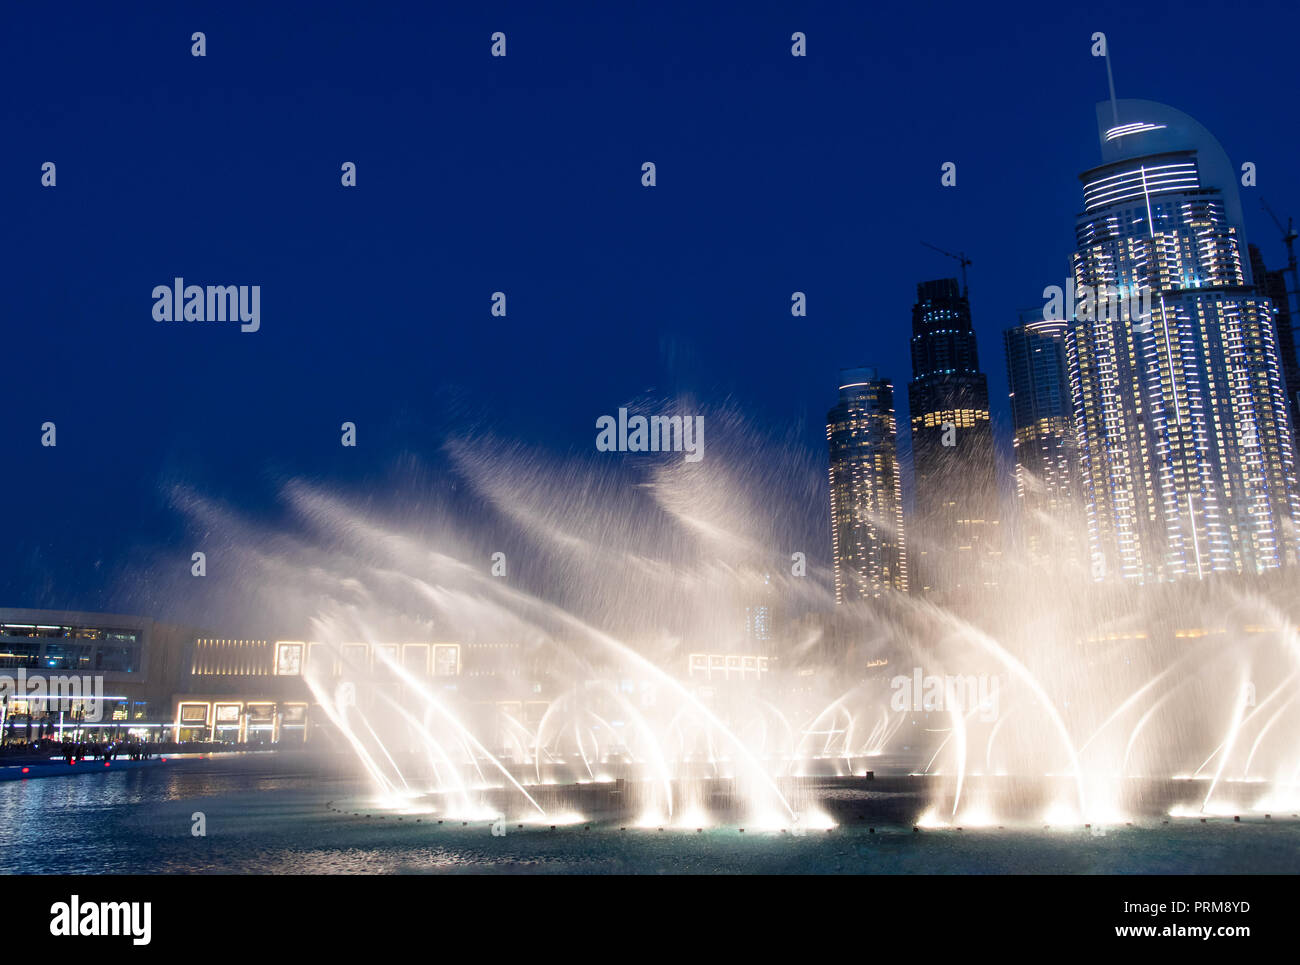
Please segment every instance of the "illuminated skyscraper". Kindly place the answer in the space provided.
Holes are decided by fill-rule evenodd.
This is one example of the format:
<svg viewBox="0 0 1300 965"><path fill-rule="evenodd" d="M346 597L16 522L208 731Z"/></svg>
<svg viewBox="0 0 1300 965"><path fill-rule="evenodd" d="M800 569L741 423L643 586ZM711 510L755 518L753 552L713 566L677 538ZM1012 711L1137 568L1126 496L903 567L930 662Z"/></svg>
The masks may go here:
<svg viewBox="0 0 1300 965"><path fill-rule="evenodd" d="M766 654L773 638L773 589L769 573L764 575L761 589L750 590L750 598L746 603L744 616L746 652L754 654Z"/></svg>
<svg viewBox="0 0 1300 965"><path fill-rule="evenodd" d="M830 461L829 473L836 598L839 603L875 597L888 590L906 591L908 586L900 477L896 445L896 428L892 384L870 368L843 370L838 404L828 412L827 427Z"/></svg>
<svg viewBox="0 0 1300 965"><path fill-rule="evenodd" d="M908 386L915 485L910 561L913 589L951 597L964 596L996 582L996 561L1000 554L999 497L986 376L980 371L968 297L958 289L956 278L918 283L918 298L913 310L911 348L913 377Z"/></svg>
<svg viewBox="0 0 1300 965"><path fill-rule="evenodd" d="M1211 134L1185 114L1151 101L1128 100L1097 105L1103 164L1082 174L1084 212L1077 217L1073 275L1080 307L1072 313L1065 337L1093 573L1098 578L1150 581L1267 570L1296 561L1299 512L1292 438L1271 302L1255 289L1245 251L1235 169ZM1128 299L1149 288L1149 306L1138 312L1098 306L1089 293L1107 292Z"/></svg>
<svg viewBox="0 0 1300 965"><path fill-rule="evenodd" d="M1066 322L1044 320L1042 307L1021 313L1021 324L1003 331L1014 438L1015 476L1020 541L1031 564L1054 562L1079 565L1083 563L1084 530L1080 496L1077 449L1066 360L1065 340Z"/></svg>

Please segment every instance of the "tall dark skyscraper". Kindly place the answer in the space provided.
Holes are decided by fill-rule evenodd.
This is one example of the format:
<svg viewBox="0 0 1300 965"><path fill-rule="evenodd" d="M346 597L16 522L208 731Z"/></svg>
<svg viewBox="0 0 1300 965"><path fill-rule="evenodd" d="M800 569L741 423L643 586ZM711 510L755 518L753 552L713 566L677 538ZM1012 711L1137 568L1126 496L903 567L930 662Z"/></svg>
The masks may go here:
<svg viewBox="0 0 1300 965"><path fill-rule="evenodd" d="M892 384L869 367L842 371L838 403L827 415L827 434L830 460L829 473L836 601L842 603L875 597L888 590L907 591L908 585L901 485L896 443L897 439Z"/></svg>
<svg viewBox="0 0 1300 965"><path fill-rule="evenodd" d="M912 319L911 350L913 377L909 384L915 497L910 560L913 589L951 597L964 596L997 582L997 561L1001 551L997 473L986 376L980 371L968 297L959 290L956 278L920 282Z"/></svg>
<svg viewBox="0 0 1300 965"><path fill-rule="evenodd" d="M1203 578L1214 573L1257 573L1296 562L1300 517L1290 417L1272 303L1254 287L1243 239L1236 169L1214 137L1192 118L1164 105L1138 99L1097 105L1098 129L1104 164L1081 174L1084 210L1076 222L1077 247L1071 262L1077 293L1116 291L1122 301L1149 291L1148 304L1139 310L1076 310L1065 335L1089 533L1090 563L1096 578L1140 582Z"/></svg>
<svg viewBox="0 0 1300 965"><path fill-rule="evenodd" d="M1269 298L1274 307L1278 346L1288 398L1293 440L1300 459L1300 361L1298 363L1286 269L1266 270L1259 248L1252 243L1248 247L1252 272L1258 291Z"/></svg>
<svg viewBox="0 0 1300 965"><path fill-rule="evenodd" d="M1083 565L1085 538L1080 496L1077 449L1066 360L1064 321L1044 320L1042 307L1021 313L1021 324L1003 331L1014 438L1016 492L1018 511L1017 535L1030 564L1043 565L1052 562Z"/></svg>

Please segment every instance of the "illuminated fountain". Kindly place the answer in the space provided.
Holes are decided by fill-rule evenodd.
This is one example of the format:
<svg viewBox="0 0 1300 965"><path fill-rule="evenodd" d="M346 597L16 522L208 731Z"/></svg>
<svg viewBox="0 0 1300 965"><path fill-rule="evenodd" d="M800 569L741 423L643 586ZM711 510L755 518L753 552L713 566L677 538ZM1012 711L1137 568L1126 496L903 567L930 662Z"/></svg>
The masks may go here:
<svg viewBox="0 0 1300 965"><path fill-rule="evenodd" d="M273 614L316 643L304 674L335 741L370 781L378 806L445 819L558 825L586 819L657 828L727 825L780 829L826 828L866 806L841 801L887 761L917 800L902 820L926 827L1099 827L1150 817L1289 812L1300 807L1300 709L1295 690L1300 660L1291 593L1279 582L1108 590L1062 573L1020 572L1011 591L959 612L903 595L837 609L825 572L791 566L792 553L816 558L821 467L769 443L725 413L715 417L709 457L698 463L592 457L556 465L487 438L448 445L451 474L430 482L408 466L390 508L374 509L295 481L282 487L290 518L273 538L185 490L175 502L204 531L225 533L242 581L213 611ZM349 646L393 640L446 640L504 654L483 673L445 679L416 673L378 646L368 667L349 663ZM693 656L744 655L738 681L693 674ZM948 679L938 702L899 701L899 679ZM784 633L756 636L745 615L771 604L782 608ZM995 681L979 699L953 700L963 680Z"/></svg>

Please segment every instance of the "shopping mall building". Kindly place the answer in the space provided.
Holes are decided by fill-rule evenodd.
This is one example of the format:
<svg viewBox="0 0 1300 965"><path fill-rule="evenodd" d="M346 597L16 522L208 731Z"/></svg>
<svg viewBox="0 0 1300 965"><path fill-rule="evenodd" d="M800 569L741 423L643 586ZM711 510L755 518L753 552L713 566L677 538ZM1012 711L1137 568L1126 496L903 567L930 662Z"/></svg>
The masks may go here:
<svg viewBox="0 0 1300 965"><path fill-rule="evenodd" d="M292 743L306 741L310 706L315 702L304 675L309 669L318 681L340 678L346 665L349 680L380 672L395 662L412 675L447 689L457 689L462 672L461 644L437 642L350 644L337 648L299 641L220 639L191 628L120 614L0 608L0 734L7 741L80 733L89 738L131 735L158 740ZM487 645L470 649L502 651L507 645Z"/></svg>

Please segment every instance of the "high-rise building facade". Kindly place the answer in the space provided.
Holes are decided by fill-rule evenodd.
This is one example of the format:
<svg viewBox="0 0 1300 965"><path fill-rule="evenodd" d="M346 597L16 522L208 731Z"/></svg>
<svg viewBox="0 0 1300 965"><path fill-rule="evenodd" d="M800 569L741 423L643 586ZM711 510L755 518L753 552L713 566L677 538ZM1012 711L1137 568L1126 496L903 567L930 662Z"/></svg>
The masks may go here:
<svg viewBox="0 0 1300 965"><path fill-rule="evenodd" d="M842 371L838 403L826 416L830 463L829 474L835 587L837 603L873 598L889 590L906 592L908 584L901 484L897 452L897 434L892 384L869 367Z"/></svg>
<svg viewBox="0 0 1300 965"><path fill-rule="evenodd" d="M1300 361L1297 357L1297 352L1286 269L1267 270L1264 264L1261 252L1255 244L1249 244L1248 249L1253 274L1259 293L1268 297L1273 304L1276 330L1284 381L1286 386L1294 446L1300 446Z"/></svg>
<svg viewBox="0 0 1300 965"><path fill-rule="evenodd" d="M1296 562L1299 512L1292 438L1271 302L1254 288L1244 244L1235 170L1214 138L1191 117L1154 102L1128 100L1098 105L1098 126L1104 164L1081 174L1084 210L1078 217L1072 267L1079 307L1071 316L1065 337L1093 576L1142 582L1204 577L1213 573L1258 572ZM1149 297L1139 310L1136 296L1145 291Z"/></svg>
<svg viewBox="0 0 1300 965"><path fill-rule="evenodd" d="M956 279L947 278L919 283L912 319L911 351L913 375L908 387L914 476L914 508L909 559L913 590L950 596L968 595L997 582L997 562L1001 552L996 456L989 410L987 379L980 369L967 294L959 290Z"/></svg>
<svg viewBox="0 0 1300 965"><path fill-rule="evenodd" d="M1028 562L1034 565L1053 563L1078 566L1084 562L1084 532L1079 483L1078 458L1065 349L1066 321L1044 319L1042 307L1022 312L1020 324L1003 331L1013 432L1018 540Z"/></svg>
<svg viewBox="0 0 1300 965"><path fill-rule="evenodd" d="M747 590L748 599L745 606L744 617L744 638L747 653L764 654L768 653L773 637L773 609L774 595L770 574L765 573L762 578L762 586Z"/></svg>

